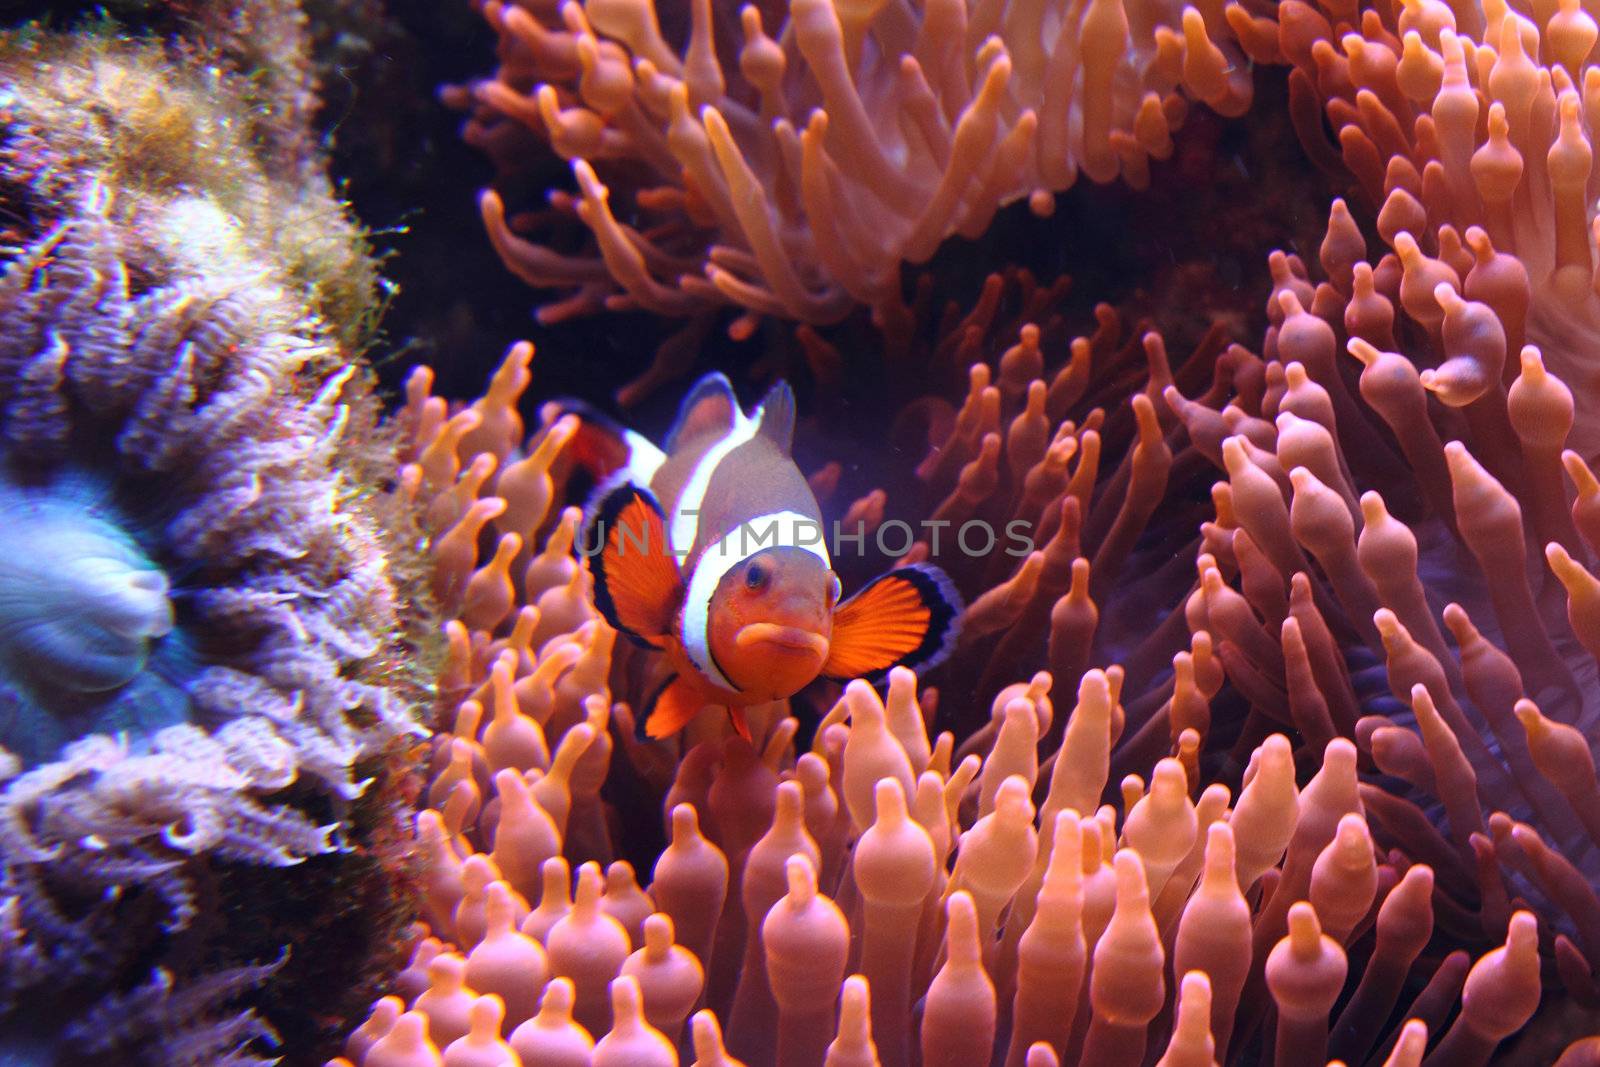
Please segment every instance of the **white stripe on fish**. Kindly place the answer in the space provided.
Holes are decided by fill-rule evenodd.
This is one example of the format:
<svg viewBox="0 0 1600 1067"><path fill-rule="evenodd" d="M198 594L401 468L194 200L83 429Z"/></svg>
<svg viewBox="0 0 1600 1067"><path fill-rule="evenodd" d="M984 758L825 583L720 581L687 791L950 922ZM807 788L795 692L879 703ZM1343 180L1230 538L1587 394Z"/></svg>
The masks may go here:
<svg viewBox="0 0 1600 1067"><path fill-rule="evenodd" d="M669 527L670 546L681 563L693 549L699 528L699 511L716 469L723 459L737 447L753 439L758 432L764 409L758 409L753 417L745 416L735 402L733 406L734 425L731 430L706 452L697 465L676 502Z"/></svg>

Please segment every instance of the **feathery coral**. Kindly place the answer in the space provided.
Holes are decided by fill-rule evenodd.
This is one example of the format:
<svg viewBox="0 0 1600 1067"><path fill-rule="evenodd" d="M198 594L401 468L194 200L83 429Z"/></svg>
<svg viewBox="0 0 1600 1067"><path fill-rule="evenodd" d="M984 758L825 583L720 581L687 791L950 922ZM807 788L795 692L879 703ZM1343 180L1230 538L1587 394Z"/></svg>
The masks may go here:
<svg viewBox="0 0 1600 1067"><path fill-rule="evenodd" d="M154 1056L165 1062L220 1063L265 1030L247 1014L191 1037L159 1015L189 1016L210 1002L209 981L228 999L266 977L191 982L193 957L149 978L179 931L226 963L245 962L210 925L206 897L243 900L251 868L285 867L336 851L344 818L376 773L394 790L381 755L411 724L387 542L376 522L386 504L364 481L371 459L344 435L376 417L352 352L319 316L349 299L344 280L325 292L315 277L340 255L306 250L300 219L333 208L323 177L270 178L233 121L244 100L224 77L175 74L154 46L16 32L0 40L0 192L12 222L0 267L0 497L6 563L0 576L0 743L12 752L0 797L0 893L15 936L0 965L0 1041L59 1050L88 1043L118 1056ZM361 245L341 221L327 240L357 256ZM304 979L315 950L280 971ZM124 1015L130 1025L110 1031L93 1019ZM109 994L100 1015L75 1016ZM42 996L59 1009L33 1011Z"/></svg>

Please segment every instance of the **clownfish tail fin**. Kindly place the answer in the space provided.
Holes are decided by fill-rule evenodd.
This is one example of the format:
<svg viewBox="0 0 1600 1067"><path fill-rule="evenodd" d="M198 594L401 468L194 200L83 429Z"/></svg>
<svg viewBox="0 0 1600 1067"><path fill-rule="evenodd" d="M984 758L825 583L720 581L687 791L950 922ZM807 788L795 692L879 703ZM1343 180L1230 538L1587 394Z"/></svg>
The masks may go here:
<svg viewBox="0 0 1600 1067"><path fill-rule="evenodd" d="M567 445L566 452L578 466L604 487L612 488L624 481L647 485L666 458L665 453L642 435L625 427L611 416L586 401L576 398L559 398L546 408L556 416L575 415L579 420L579 428Z"/></svg>
<svg viewBox="0 0 1600 1067"><path fill-rule="evenodd" d="M895 666L905 666L921 672L931 669L948 657L958 637L963 601L945 572L931 565L918 564L899 568L870 583L836 608L829 654L822 673L837 680L876 676Z"/></svg>
<svg viewBox="0 0 1600 1067"><path fill-rule="evenodd" d="M593 573L595 605L611 626L639 643L660 648L663 638L672 632L672 620L683 598L683 583L676 561L670 550L661 506L649 491L627 482L597 495L590 507L582 543Z"/></svg>

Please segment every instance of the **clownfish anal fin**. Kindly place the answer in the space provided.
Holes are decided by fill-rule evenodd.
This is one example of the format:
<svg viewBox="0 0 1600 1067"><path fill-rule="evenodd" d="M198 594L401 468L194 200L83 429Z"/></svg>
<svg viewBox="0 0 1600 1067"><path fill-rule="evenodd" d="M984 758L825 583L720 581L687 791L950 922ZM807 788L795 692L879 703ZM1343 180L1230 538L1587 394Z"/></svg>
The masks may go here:
<svg viewBox="0 0 1600 1067"><path fill-rule="evenodd" d="M651 493L632 484L622 484L610 490L593 504L584 543L600 550L590 558L596 606L611 626L639 642L656 647L672 630L672 622L683 596L683 582L675 559L670 550L662 509Z"/></svg>
<svg viewBox="0 0 1600 1067"><path fill-rule="evenodd" d="M720 436L730 430L735 424L739 411L737 399L729 379L719 371L703 377L693 386L682 402L677 420L666 438L665 447L669 454L673 453L681 442L714 433Z"/></svg>
<svg viewBox="0 0 1600 1067"><path fill-rule="evenodd" d="M769 390L760 407L759 433L771 440L786 454L791 452L796 414L796 407L793 391L786 381L780 380Z"/></svg>
<svg viewBox="0 0 1600 1067"><path fill-rule="evenodd" d="M752 735L746 718L743 709L730 705L727 709L731 725L737 734L748 743L753 743Z"/></svg>
<svg viewBox="0 0 1600 1067"><path fill-rule="evenodd" d="M674 674L657 694L637 721L636 733L642 740L665 739L682 730L707 704L701 695L680 676Z"/></svg>
<svg viewBox="0 0 1600 1067"><path fill-rule="evenodd" d="M939 664L953 649L963 608L960 598L947 576L938 568L920 564L897 569L868 584L835 610L829 657L821 673L831 678L842 680L877 674L899 664L921 671Z"/></svg>

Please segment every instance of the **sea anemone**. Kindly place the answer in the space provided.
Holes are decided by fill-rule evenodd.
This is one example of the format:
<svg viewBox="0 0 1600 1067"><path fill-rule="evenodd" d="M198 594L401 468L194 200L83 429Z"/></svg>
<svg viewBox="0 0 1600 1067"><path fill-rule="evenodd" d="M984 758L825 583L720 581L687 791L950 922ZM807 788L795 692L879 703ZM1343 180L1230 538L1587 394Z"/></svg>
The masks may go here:
<svg viewBox="0 0 1600 1067"><path fill-rule="evenodd" d="M1358 269L1363 298L1375 285L1400 303L1406 318L1391 337L1361 302L1352 309L1352 332L1383 350L1398 339L1423 371L1423 386L1442 402L1475 420L1521 372L1524 344L1536 345L1544 363L1573 389L1577 410L1569 445L1590 460L1600 449L1587 352L1596 297L1594 239L1588 211L1600 182L1592 167L1593 93L1598 69L1591 64L1595 21L1579 7L1541 11L1538 23L1507 7L1409 6L1392 33L1348 32L1341 38L1304 4L1290 3L1280 16L1295 91L1297 123L1313 160L1349 169L1354 197L1376 213L1375 230L1387 247L1369 261L1360 233L1341 225L1337 284L1348 290ZM1528 475L1539 480L1539 523L1562 509L1558 475L1541 444ZM1499 332L1469 338L1461 327L1487 315L1499 325ZM1315 114L1320 103L1340 148L1329 146ZM1442 283L1459 299L1447 302L1434 294Z"/></svg>
<svg viewBox="0 0 1600 1067"><path fill-rule="evenodd" d="M470 133L510 167L530 129L575 161L580 196L553 195L553 220L577 215L591 237L570 257L516 235L496 194L482 201L498 251L529 282L578 290L544 316L626 307L703 319L720 307L825 325L865 303L900 356L873 417L904 464L870 472L820 465L812 481L847 529L900 519L927 531L1020 523L1033 549L1012 558L915 536L905 557L944 563L970 602L957 654L934 674L828 686L753 712L754 746L707 718L668 743L638 741L633 726L662 669L598 617L578 532L577 422L552 408L523 423L533 349L514 346L478 401L450 405L420 368L409 383L396 485L418 519L448 652L436 678L438 736L415 821L423 914L408 967L347 1040L347 1061L370 1067L445 1063L721 1064L973 1064L1289 1062L1589 1062L1600 999L1593 657L1600 653L1599 441L1585 346L1597 271L1591 225L1595 23L1572 2L1523 13L1422 0L1385 10L1341 3L1160 13L1094 0L1066 11L986 4L956 33L958 8L795 4L784 32L770 10L745 7L739 68L707 2L663 32L649 3L561 6L483 5L504 46L499 78L456 98L478 109ZM1311 158L1355 183L1331 208L1317 254L1273 253L1261 331L1217 329L1184 357L1110 308L1069 327L1059 284L1002 276L924 359L907 340L899 271L951 233L977 233L1010 197L1043 211L1076 172L1138 184L1182 109L1178 87L1226 112L1243 108L1249 86L1226 66L1224 25L1253 59L1291 64L1289 107ZM137 752L79 740L11 788L58 766L98 777L223 737L169 638L155 592L168 550L141 539L137 510L76 471L33 519L38 541L66 554L92 541L130 590L93 619L125 640L98 668L177 676L192 704ZM816 330L801 334L820 404L839 383L842 355ZM67 186L56 201L114 223L97 186ZM94 516L86 534L50 536L65 512ZM70 333L58 372L79 404ZM39 682L22 677L17 691L44 708Z"/></svg>
<svg viewBox="0 0 1600 1067"><path fill-rule="evenodd" d="M731 305L751 314L827 324L861 304L886 312L900 301L900 263L923 263L950 234L979 235L1003 205L1023 197L1042 216L1082 172L1097 183L1122 178L1137 189L1148 184L1150 160L1166 158L1192 98L1230 116L1244 112L1253 87L1233 26L1256 27L1238 5L1096 2L1016 5L852 3L747 4L738 10L701 1L666 13L673 23L662 28L655 3L489 3L481 9L500 37L501 65L494 78L450 93L446 98L475 111L466 133L510 172L527 168L529 131L572 163L579 194L551 193L549 209L513 225L498 192L485 192L480 205L492 241L509 268L532 286L572 290L540 313L545 322L602 309L638 308L681 318ZM573 248L558 231L576 220L592 233L590 246Z"/></svg>
<svg viewBox="0 0 1600 1067"><path fill-rule="evenodd" d="M1278 13L1299 126L1311 158L1352 174L1352 208L1336 203L1321 252L1326 282L1286 272L1273 299L1283 320L1268 340L1285 364L1295 358L1333 394L1346 467L1384 497L1359 501L1360 560L1385 611L1374 617L1395 696L1415 708L1421 735L1367 718L1356 726L1380 768L1443 807L1449 831L1429 845L1459 857L1457 895L1470 899L1476 881L1486 922L1501 927L1509 900L1532 900L1548 920L1544 945L1572 1002L1594 1009L1594 792L1588 736L1600 712L1594 704L1594 462L1600 447L1590 343L1596 291L1592 153L1595 22L1574 4L1526 15L1500 6L1408 5L1395 23L1335 27L1307 5L1288 3ZM1337 155L1316 120L1319 107L1338 137ZM1410 546L1383 501L1416 530ZM1366 595L1353 581L1336 582L1341 597ZM1362 204L1375 213L1364 233L1355 220Z"/></svg>
<svg viewBox="0 0 1600 1067"><path fill-rule="evenodd" d="M1592 1056L1596 1006L1592 724L1595 480L1583 409L1561 377L1583 380L1573 333L1541 305L1582 318L1590 234L1557 224L1548 265L1524 266L1515 215L1464 233L1478 202L1451 202L1436 115L1382 109L1463 83L1527 85L1550 163L1554 223L1574 221L1562 198L1588 180L1581 108L1556 104L1562 73L1532 74L1481 46L1453 67L1449 10L1421 4L1387 16L1287 3L1261 56L1293 62L1291 110L1310 140L1307 101L1326 107L1362 187L1395 183L1376 218L1336 201L1312 272L1299 254L1273 253L1261 343L1229 344L1221 331L1178 359L1157 331L1126 333L1109 307L1082 337L1063 327L1058 286L997 282L932 355L890 367L894 455L927 445L926 460L834 510L844 521L1025 522L1036 550L1020 559L965 558L926 539L909 554L946 564L971 603L956 657L929 679L897 672L883 693L859 682L807 698L756 717L756 748L710 730L667 745L636 743L629 728L657 668L611 636L587 604L584 565L569 552L576 513L551 520L572 423L550 418L520 450L513 412L531 352L514 351L483 401L453 410L413 377L414 464L405 479L431 518L436 587L455 615L443 738L416 835L428 861L425 916L410 968L349 1041L351 1063L468 1062L674 1063L690 1051L702 1063L961 1063L1163 1062L1547 1062ZM1520 185L1489 107L1487 154L1469 169L1483 205L1542 204L1544 185ZM824 404L842 358L814 332L802 341ZM1499 9L1501 53L1538 53L1519 15ZM953 407L941 389L952 360L967 364L968 395ZM1552 39L1595 45L1570 5ZM853 472L836 465L814 473L818 492L836 491ZM1387 169L1365 166L1371 143L1389 152ZM1373 231L1396 252L1371 262Z"/></svg>
<svg viewBox="0 0 1600 1067"><path fill-rule="evenodd" d="M1535 851L1528 864L1478 834L1470 863L1434 829L1435 789L1454 828L1482 741L1442 716L1422 654L1391 608L1377 609L1368 646L1331 521L1306 522L1313 505L1364 517L1374 539L1348 557L1399 581L1406 530L1370 496L1352 511L1314 476L1344 484L1327 396L1303 369L1215 343L1172 366L1158 334L1124 347L1109 308L1096 335L1071 340L1056 370L1034 326L972 372L972 390L920 470L940 519L1056 513L1045 544L1009 571L985 560L956 577L976 592L963 643L937 694L909 671L895 672L885 694L853 681L798 749L801 722L780 705L755 718L757 747L717 734L664 745L633 740L634 704L649 689L650 663L622 650L588 604L585 566L570 553L577 512L552 517L572 422L549 421L521 449L515 408L532 350L513 349L484 399L453 411L415 374L406 418L417 437L404 481L431 517L436 589L455 615L441 695L460 694L417 825L429 926L396 990L350 1038L348 1061L369 1066L446 1062L674 1063L692 1047L696 1062L809 1063L1140 1062L1166 1046L1168 1061L1421 1062L1431 1036L1447 1062L1483 1062L1545 1009L1508 1056L1547 1056L1588 1027L1576 943L1555 928L1587 922L1576 883L1538 834L1504 816L1508 839ZM1458 606L1445 613L1466 650L1460 667L1473 687L1516 678ZM1563 895L1492 893L1538 866ZM976 690L991 719L958 748L946 724L971 732ZM1307 324L1288 316L1274 335L1278 358ZM868 521L884 512L881 494L845 510ZM1412 754L1411 777L1397 779L1391 752ZM1205 507L1213 517L1183 530L1177 517ZM548 529L536 551L516 531ZM1285 286L1304 270L1283 259ZM1530 768L1519 787L1549 784ZM1530 731L1546 721L1523 702Z"/></svg>
<svg viewBox="0 0 1600 1067"><path fill-rule="evenodd" d="M275 968L253 967L191 982L197 969L274 959L284 947L220 929L214 907L249 908L273 877L248 874L350 849L363 855L308 876L328 888L373 863L366 849L387 831L381 810L359 829L347 823L377 775L378 809L396 798L384 754L414 727L392 566L397 547L381 533L387 498L371 486L373 406L354 351L357 323L324 324L318 314L348 309L350 277L320 287L318 272L362 256L358 231L341 221L327 228L327 250L292 245L288 232L315 211L341 217L321 178L269 175L235 120L249 99L219 71L193 76L174 71L157 48L90 33L74 38L19 31L0 39L0 194L9 220L0 278L0 509L7 540L0 584L0 737L7 781L0 793L0 900L9 939L0 961L0 1040L47 1062L72 1048L165 1063L257 1062L242 1050L264 1027L250 1015L220 1020L199 1010L236 996ZM314 948L300 946L279 979L328 963ZM358 982L371 947L334 966ZM362 930L381 931L400 905L385 905ZM112 1030L89 1022L115 1013L127 1023ZM375 879L392 895L394 873Z"/></svg>
<svg viewBox="0 0 1600 1067"><path fill-rule="evenodd" d="M1493 108L1472 174L1484 205L1533 202L1531 216L1453 204L1429 114L1399 113L1416 140L1396 141L1381 101L1429 102L1406 57L1445 88L1501 70L1486 47L1464 66L1441 5L1406 7L1398 27L1347 10L1337 28L1301 4L1280 9L1278 54L1298 63L1290 104L1308 139L1307 87L1318 90L1361 185L1386 189L1385 209L1366 224L1396 251L1370 263L1358 203L1332 205L1316 283L1299 255L1274 253L1261 354L1216 336L1179 361L1156 332L1125 338L1109 308L1089 336L1061 331L1046 285L997 314L1004 281L939 352L973 362L965 402L908 404L895 444L931 444L917 475L837 510L872 524L889 509L944 522L1027 520L1040 550L1018 562L942 558L971 599L961 650L936 679L896 678L885 696L853 683L816 726L810 752L791 750L802 724L776 708L754 750L713 737L676 754L615 738L608 793L620 813L659 796L674 840L655 860L651 820L620 817L621 836L563 836L569 738L579 757L608 718L626 727L649 674L618 651L604 688L569 665L596 656L598 622L578 610L566 637L510 605L582 590L581 565L510 567L528 527L498 519L493 463L458 445L493 406L448 413L417 381L413 417L450 532L452 584L499 592L481 637L464 626L454 639L465 701L418 830L433 863L426 938L401 988L353 1038L352 1059L381 1065L402 1046L428 1061L430 1038L463 1050L499 1040L536 1057L613 1027L592 1062L620 1049L670 1062L690 1033L700 1062L722 1062L722 1038L747 1061L811 1063L853 1054L904 1063L917 1036L924 1062L1140 1061L1171 1037L1170 1059L1421 1062L1547 1061L1594 1025L1593 759L1587 741L1595 581L1590 426L1561 375L1584 381L1575 336L1589 292L1590 234L1561 223L1563 188L1588 181L1582 108L1556 105L1563 74L1550 67L1537 141L1550 149L1552 208L1512 171ZM705 969L655 991L625 968L668 958L644 934L653 910ZM914 825L934 844L880 879L874 843ZM485 962L502 951L540 961L544 1001ZM1500 10L1502 52L1537 52L1519 15ZM570 955L566 923L610 940L605 960ZM1361 146L1395 140L1387 169L1362 168ZM838 359L816 335L805 343L813 371ZM1446 55L1434 65L1420 48L1431 20ZM1050 864L1056 841L1077 842L1081 863ZM1406 43L1387 66L1377 50L1397 27ZM908 360L901 373L941 381L938 365ZM1077 692L1071 715L1057 715L1049 697ZM565 435L555 422L536 438L546 452ZM709 1009L685 1032L686 1001ZM797 915L807 938L781 936ZM640 1038L643 1017L666 1038Z"/></svg>

